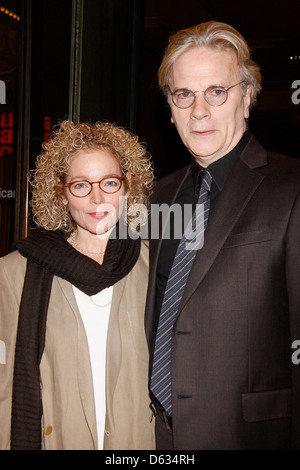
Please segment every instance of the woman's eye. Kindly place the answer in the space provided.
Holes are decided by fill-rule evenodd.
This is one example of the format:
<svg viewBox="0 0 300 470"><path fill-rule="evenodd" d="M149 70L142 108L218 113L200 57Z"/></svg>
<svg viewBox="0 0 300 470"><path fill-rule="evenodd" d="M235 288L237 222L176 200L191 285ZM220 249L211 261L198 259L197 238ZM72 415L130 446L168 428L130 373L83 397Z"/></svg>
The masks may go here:
<svg viewBox="0 0 300 470"><path fill-rule="evenodd" d="M72 185L74 189L84 189L88 187L89 186L88 183L84 182L77 182L79 183L75 183Z"/></svg>
<svg viewBox="0 0 300 470"><path fill-rule="evenodd" d="M118 182L115 180L107 180L104 182L105 186L113 187L118 185Z"/></svg>

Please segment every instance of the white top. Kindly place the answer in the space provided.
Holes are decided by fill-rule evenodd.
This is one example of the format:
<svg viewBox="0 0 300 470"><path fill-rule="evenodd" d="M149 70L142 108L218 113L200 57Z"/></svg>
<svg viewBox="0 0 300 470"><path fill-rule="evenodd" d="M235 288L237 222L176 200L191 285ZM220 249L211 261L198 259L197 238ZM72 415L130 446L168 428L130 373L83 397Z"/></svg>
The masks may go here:
<svg viewBox="0 0 300 470"><path fill-rule="evenodd" d="M106 345L107 333L113 290L113 286L107 288L95 295L90 297L75 287L73 286L74 293L77 303L84 325L87 337L89 348L92 372L93 380L95 403L97 427L98 439L98 449L103 450L103 441L105 426L105 416L106 412L105 397L105 374L106 352Z"/></svg>

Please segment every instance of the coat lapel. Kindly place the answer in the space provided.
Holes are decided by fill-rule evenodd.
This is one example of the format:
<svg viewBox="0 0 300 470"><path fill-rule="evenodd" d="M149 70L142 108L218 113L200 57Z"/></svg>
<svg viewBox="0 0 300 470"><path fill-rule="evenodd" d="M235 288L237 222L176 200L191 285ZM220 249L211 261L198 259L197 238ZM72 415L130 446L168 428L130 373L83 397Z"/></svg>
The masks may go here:
<svg viewBox="0 0 300 470"><path fill-rule="evenodd" d="M210 218L204 237L204 246L196 255L186 286L181 302L178 313L180 312L186 303L193 294L212 265L224 243L241 215L248 202L264 178L262 174L253 170L253 169L267 164L267 159L266 152L258 143L253 136L252 137L234 168L228 178L216 204L214 211Z"/></svg>
<svg viewBox="0 0 300 470"><path fill-rule="evenodd" d="M78 349L78 357L73 359L78 361L77 366L74 362L74 367L77 367L78 371L78 386L83 409L93 438L95 449L97 449L97 437L96 414L94 401L92 392L93 382L90 360L88 351L89 351L88 344L82 319L78 309L75 297L71 284L63 279L57 278L65 297L69 304L71 311L76 317L78 328L77 327Z"/></svg>
<svg viewBox="0 0 300 470"><path fill-rule="evenodd" d="M107 412L113 417L113 412L111 408L113 402L113 398L121 366L122 352L121 335L119 318L120 306L125 287L125 281L123 279L114 285L112 302L107 335L106 358L106 376Z"/></svg>

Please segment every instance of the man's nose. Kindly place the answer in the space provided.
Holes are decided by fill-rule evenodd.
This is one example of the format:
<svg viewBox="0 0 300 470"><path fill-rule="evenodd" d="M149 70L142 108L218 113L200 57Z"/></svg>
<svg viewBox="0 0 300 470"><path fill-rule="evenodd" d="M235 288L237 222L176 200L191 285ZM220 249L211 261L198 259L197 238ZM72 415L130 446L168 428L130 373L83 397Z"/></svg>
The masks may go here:
<svg viewBox="0 0 300 470"><path fill-rule="evenodd" d="M191 107L191 113L190 115L192 119L197 119L197 120L205 118L210 116L210 107L208 103L206 101L204 97L204 93L202 92L197 92L195 95L195 99L193 104Z"/></svg>

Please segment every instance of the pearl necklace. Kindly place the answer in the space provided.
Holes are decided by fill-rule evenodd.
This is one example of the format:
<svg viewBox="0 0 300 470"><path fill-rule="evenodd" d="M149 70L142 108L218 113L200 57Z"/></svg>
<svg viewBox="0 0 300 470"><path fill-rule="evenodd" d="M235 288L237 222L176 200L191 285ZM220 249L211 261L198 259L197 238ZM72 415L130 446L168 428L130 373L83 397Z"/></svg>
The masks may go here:
<svg viewBox="0 0 300 470"><path fill-rule="evenodd" d="M70 241L72 246L77 249L86 254L99 255L104 255L105 251L93 252L92 252L85 250L78 245L75 241L75 236L77 232L78 231L74 231L71 235L71 239Z"/></svg>

